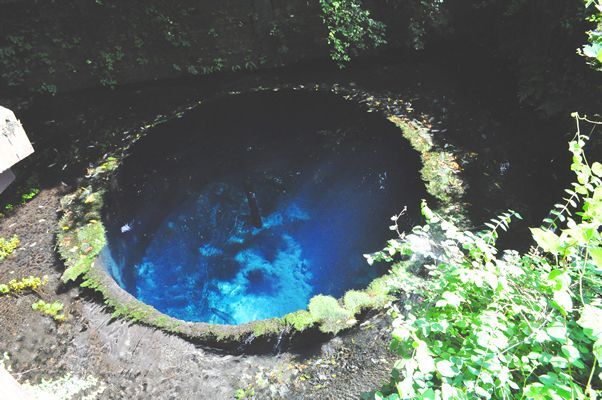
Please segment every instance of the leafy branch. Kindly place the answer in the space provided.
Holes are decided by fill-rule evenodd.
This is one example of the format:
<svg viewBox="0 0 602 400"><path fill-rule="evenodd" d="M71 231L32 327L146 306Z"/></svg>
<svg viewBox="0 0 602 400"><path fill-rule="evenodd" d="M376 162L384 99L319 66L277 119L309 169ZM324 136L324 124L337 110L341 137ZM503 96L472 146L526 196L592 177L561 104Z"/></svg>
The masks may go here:
<svg viewBox="0 0 602 400"><path fill-rule="evenodd" d="M381 22L371 19L370 12L362 7L361 0L320 0L320 4L323 12L322 17L324 23L327 27L329 32L328 37L328 42L331 48L331 58L342 68L350 61L352 56L363 50L378 47L386 43L385 36L385 25Z"/></svg>
<svg viewBox="0 0 602 400"><path fill-rule="evenodd" d="M581 133L580 123L601 124L574 113L578 132L568 146L574 158L570 168L575 172L574 195L555 207L552 222L547 218L544 226L531 229L537 247L525 254L505 250L500 256L495 246L498 229L507 230L512 218L520 216L511 210L485 224L490 229L476 233L463 231L424 205L422 210L428 225L413 229L412 233L396 240L399 244L371 257L391 261L401 252L422 253L431 263L425 265L429 276L420 293L422 301L406 306L403 312L394 308L392 348L399 357L389 383L379 391L363 396L374 399L542 399L594 399L602 393L600 362L602 356L602 165L598 162L588 163L584 147L589 138Z"/></svg>

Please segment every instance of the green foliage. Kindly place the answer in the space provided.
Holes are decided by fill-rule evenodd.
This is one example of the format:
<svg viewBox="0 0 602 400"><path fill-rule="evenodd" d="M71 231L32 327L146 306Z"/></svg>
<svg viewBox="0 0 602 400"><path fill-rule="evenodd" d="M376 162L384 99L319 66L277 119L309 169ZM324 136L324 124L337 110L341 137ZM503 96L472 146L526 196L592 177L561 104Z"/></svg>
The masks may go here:
<svg viewBox="0 0 602 400"><path fill-rule="evenodd" d="M117 83L115 76L117 69L117 64L123 60L125 56L124 49L120 46L115 46L113 49L100 51L100 55L97 62L95 64L91 59L86 60L86 64L93 66L95 72L99 77L99 81L101 85L112 89L116 87Z"/></svg>
<svg viewBox="0 0 602 400"><path fill-rule="evenodd" d="M189 33L181 27L179 22L176 21L177 15L171 15L173 11L168 13L167 10L161 10L156 6L152 5L146 7L145 11L150 20L160 32L162 32L164 39L172 46L178 48L188 48L192 46L189 38ZM184 8L179 7L177 8L180 12L180 16L186 16L188 11Z"/></svg>
<svg viewBox="0 0 602 400"><path fill-rule="evenodd" d="M449 30L447 16L443 9L444 0L420 0L413 3L415 4L408 27L409 35L408 39L410 47L416 50L421 50L426 47L427 37L427 33L434 28L441 30L444 26Z"/></svg>
<svg viewBox="0 0 602 400"><path fill-rule="evenodd" d="M600 70L602 70L602 0L585 0L586 7L594 10L592 15L587 19L595 25L594 29L587 32L589 44L582 47L578 52L585 57L591 65Z"/></svg>
<svg viewBox="0 0 602 400"><path fill-rule="evenodd" d="M39 182L37 176L33 175L28 179L24 182L19 184L15 187L14 194L10 195L6 200L10 202L4 203L0 203L0 208L7 212L10 212L14 210L16 205L21 204L21 205L25 204L30 201L34 198L40 193ZM1 213L0 217L3 216Z"/></svg>
<svg viewBox="0 0 602 400"><path fill-rule="evenodd" d="M356 322L352 313L342 307L334 297L321 295L317 295L311 299L308 308L309 312L315 321L320 324L320 330L325 333L336 333L355 324Z"/></svg>
<svg viewBox="0 0 602 400"><path fill-rule="evenodd" d="M29 190L21 195L21 200L22 204L24 204L29 201L31 200L39 194L40 190L39 188L30 188Z"/></svg>
<svg viewBox="0 0 602 400"><path fill-rule="evenodd" d="M323 12L322 16L324 24L327 26L329 32L328 37L328 42L331 47L331 58L341 67L345 66L351 59L351 56L359 51L377 47L386 44L385 35L385 25L382 23L371 18L369 12L362 7L361 0L320 0L320 4Z"/></svg>
<svg viewBox="0 0 602 400"><path fill-rule="evenodd" d="M487 224L487 230L476 233L462 230L424 205L423 210L428 225L415 228L413 234L425 242L413 241L412 249L434 261L425 266L429 276L417 294L420 300L402 309L394 309L392 348L400 358L395 365L389 385L365 397L379 399L508 399L515 398L538 399L595 399L602 391L599 363L602 357L602 163L587 164L584 149L587 138L578 131L569 146L573 157L572 169L578 177L564 203L557 206L545 226L531 229L538 247L523 255L515 251L499 252L495 245L498 230L507 230L510 219L518 215L512 211ZM394 257L404 246L397 246L386 252L386 257ZM577 125L585 119L575 114Z"/></svg>
<svg viewBox="0 0 602 400"><path fill-rule="evenodd" d="M40 300L32 304L32 309L41 313L52 317L56 321L61 322L65 320L65 316L62 312L65 306L59 301L55 301L51 303L48 303L42 300Z"/></svg>
<svg viewBox="0 0 602 400"><path fill-rule="evenodd" d="M44 93L49 94L53 96L56 95L57 91L57 86L54 84L43 82L40 87L39 90L40 93Z"/></svg>
<svg viewBox="0 0 602 400"><path fill-rule="evenodd" d="M254 397L255 395L255 391L253 387L250 387L246 388L241 388L237 389L233 397L237 400L250 399Z"/></svg>
<svg viewBox="0 0 602 400"><path fill-rule="evenodd" d="M48 277L45 276L41 278L39 277L29 276L21 279L14 279L5 284L0 284L0 295L20 295L27 291L38 293L39 289L46 285L48 282ZM51 303L47 303L42 300L40 300L32 304L32 309L53 317L54 321L64 321L65 315L61 313L64 307L62 303L58 301Z"/></svg>
<svg viewBox="0 0 602 400"><path fill-rule="evenodd" d="M20 240L17 235L13 235L10 239L0 238L0 261L4 260L4 259L10 255L17 249L20 244Z"/></svg>

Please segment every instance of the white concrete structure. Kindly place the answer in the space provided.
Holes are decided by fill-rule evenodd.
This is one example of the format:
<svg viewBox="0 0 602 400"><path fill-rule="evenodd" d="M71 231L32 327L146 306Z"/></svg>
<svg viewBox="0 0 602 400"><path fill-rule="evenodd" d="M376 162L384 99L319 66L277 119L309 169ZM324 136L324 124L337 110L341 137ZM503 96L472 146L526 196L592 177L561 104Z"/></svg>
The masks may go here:
<svg viewBox="0 0 602 400"><path fill-rule="evenodd" d="M29 395L13 377L0 365L0 400L33 400L33 397Z"/></svg>
<svg viewBox="0 0 602 400"><path fill-rule="evenodd" d="M34 150L28 139L26 134L20 122L11 110L0 106L0 193L2 193L14 179L15 177L10 168L18 162L34 152Z"/></svg>

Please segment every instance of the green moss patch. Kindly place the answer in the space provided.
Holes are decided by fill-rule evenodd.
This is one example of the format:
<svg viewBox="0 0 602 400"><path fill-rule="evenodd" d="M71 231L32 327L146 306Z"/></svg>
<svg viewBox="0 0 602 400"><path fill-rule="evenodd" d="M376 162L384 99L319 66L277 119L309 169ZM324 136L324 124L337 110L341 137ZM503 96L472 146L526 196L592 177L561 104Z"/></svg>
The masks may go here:
<svg viewBox="0 0 602 400"><path fill-rule="evenodd" d="M366 309L373 308L379 305L383 305L379 302L380 298L376 296L371 296L368 292L364 291L350 290L345 294L343 298L343 302L345 309L349 311L353 315L357 314Z"/></svg>
<svg viewBox="0 0 602 400"><path fill-rule="evenodd" d="M306 310L302 310L292 313L286 315L283 319L286 325L291 326L296 330L301 332L313 326L316 322L313 316Z"/></svg>
<svg viewBox="0 0 602 400"><path fill-rule="evenodd" d="M454 200L458 200L464 195L464 187L462 181L459 176L461 169L453 153L446 151L435 149L430 135L427 128L419 126L398 116L389 116L388 119L398 127L400 128L404 136L416 150L420 153L423 164L421 171L421 176L427 187L427 191L435 197L446 204Z"/></svg>
<svg viewBox="0 0 602 400"><path fill-rule="evenodd" d="M353 326L357 321L353 318L354 315L339 304L338 300L331 296L317 295L311 299L308 308L310 314L319 325L319 329L323 332L336 334L342 330Z"/></svg>

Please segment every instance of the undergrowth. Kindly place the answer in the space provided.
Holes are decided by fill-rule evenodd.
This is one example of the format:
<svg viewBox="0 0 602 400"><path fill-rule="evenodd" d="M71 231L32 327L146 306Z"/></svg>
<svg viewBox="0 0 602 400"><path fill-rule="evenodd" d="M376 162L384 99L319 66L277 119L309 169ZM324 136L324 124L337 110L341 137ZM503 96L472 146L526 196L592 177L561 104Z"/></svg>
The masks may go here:
<svg viewBox="0 0 602 400"><path fill-rule="evenodd" d="M47 315L51 317L56 321L61 322L65 320L65 314L62 313L64 306L60 301L55 301L51 303L48 303L43 300L40 300L32 304L32 309L41 313Z"/></svg>
<svg viewBox="0 0 602 400"><path fill-rule="evenodd" d="M0 238L0 261L2 261L16 250L20 244L20 240L17 235L13 235L10 239Z"/></svg>
<svg viewBox="0 0 602 400"><path fill-rule="evenodd" d="M588 164L585 148L588 137L580 132L580 123L600 124L574 114L578 130L569 147L573 157L571 168L577 176L562 203L556 205L543 226L531 229L535 245L525 255L514 251L499 252L495 245L499 230L508 230L510 219L520 216L511 211L487 224L487 230L476 233L462 230L422 204L427 225L414 228L412 235L422 239L409 247L432 261L425 266L429 278L415 294L419 300L393 309L393 340L391 348L399 357L392 372L390 383L377 392L365 394L365 399L596 399L602 392L602 374L599 366L602 357L602 163ZM407 250L407 246L390 246L372 257L376 260L390 260Z"/></svg>
<svg viewBox="0 0 602 400"><path fill-rule="evenodd" d="M13 279L5 284L0 283L0 296L5 295L17 296L31 292L41 296L41 289L48 284L48 276L39 277L29 276L19 279ZM55 321L60 322L64 321L67 318L63 312L64 306L60 301L56 301L49 303L43 300L39 300L31 305L33 310L52 317Z"/></svg>
<svg viewBox="0 0 602 400"><path fill-rule="evenodd" d="M0 295L15 294L21 294L26 291L31 291L36 292L42 287L46 285L49 279L45 276L41 278L39 277L30 276L18 280L14 279L10 280L7 284L0 284Z"/></svg>

